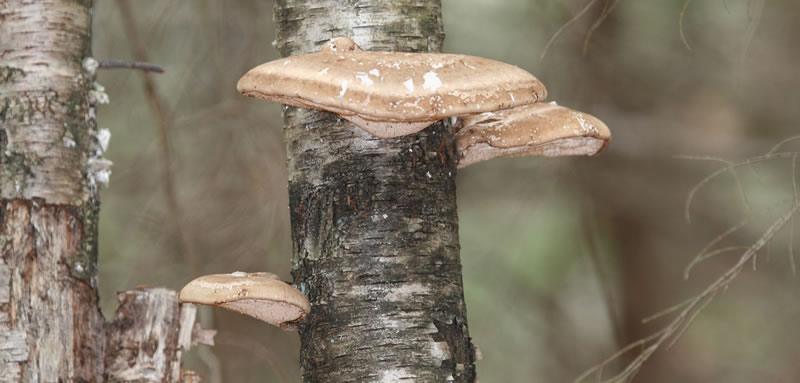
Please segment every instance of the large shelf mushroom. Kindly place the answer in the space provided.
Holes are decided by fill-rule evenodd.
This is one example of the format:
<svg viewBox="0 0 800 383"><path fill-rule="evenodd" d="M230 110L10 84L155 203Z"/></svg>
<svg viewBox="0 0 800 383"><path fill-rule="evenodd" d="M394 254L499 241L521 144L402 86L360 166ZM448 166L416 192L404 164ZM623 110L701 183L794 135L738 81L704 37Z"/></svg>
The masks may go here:
<svg viewBox="0 0 800 383"><path fill-rule="evenodd" d="M541 103L547 97L544 85L532 75L518 67L489 59L465 55L363 51L350 38L340 37L325 44L320 52L305 54L272 61L253 68L240 79L236 88L244 95L290 105L333 112L350 121L376 137L389 138L416 133L435 122L450 117L463 117L457 133L459 155L466 159L459 162L459 168L478 161L499 157L529 155L559 156L570 155L592 155L604 149L610 139L610 131L600 120L592 116L555 105Z"/></svg>
<svg viewBox="0 0 800 383"><path fill-rule="evenodd" d="M531 74L515 66L488 59L466 55L362 51L351 39L337 38L324 45L320 52L294 56L262 64L247 72L238 82L237 89L244 95L295 106L324 110L338 114L378 137L389 138L415 133L437 121L450 117L499 110L536 102L546 97L545 87Z"/></svg>

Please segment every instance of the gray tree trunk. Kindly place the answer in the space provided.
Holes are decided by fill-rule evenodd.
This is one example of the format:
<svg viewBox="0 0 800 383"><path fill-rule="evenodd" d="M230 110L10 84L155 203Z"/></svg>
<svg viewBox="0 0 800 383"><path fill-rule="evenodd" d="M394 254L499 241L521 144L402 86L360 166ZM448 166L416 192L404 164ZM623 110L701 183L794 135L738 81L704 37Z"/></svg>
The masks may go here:
<svg viewBox="0 0 800 383"><path fill-rule="evenodd" d="M95 123L95 104L106 97L94 82L97 65L90 53L91 0L0 0L0 382L103 382L108 381L177 382L180 378L180 350L191 344L194 325L194 308L179 308L175 293L153 288L124 293L137 295L135 300L124 300L106 334L98 305L97 282L97 224L99 208L98 189L109 177L109 164L102 156L107 140ZM195 335L208 342L207 332L195 331ZM185 381L192 381L192 374L184 374Z"/></svg>
<svg viewBox="0 0 800 383"><path fill-rule="evenodd" d="M413 136L379 140L332 114L291 107L284 110L288 164L290 209L294 250L293 273L296 283L310 298L313 309L300 328L302 374L305 382L398 381L475 381L475 354L468 332L462 284L455 191L456 159L452 128L442 121ZM276 3L277 47L284 57L314 51L331 37L350 36L365 50L396 51L440 51L443 39L440 0L414 0L386 1L280 0Z"/></svg>

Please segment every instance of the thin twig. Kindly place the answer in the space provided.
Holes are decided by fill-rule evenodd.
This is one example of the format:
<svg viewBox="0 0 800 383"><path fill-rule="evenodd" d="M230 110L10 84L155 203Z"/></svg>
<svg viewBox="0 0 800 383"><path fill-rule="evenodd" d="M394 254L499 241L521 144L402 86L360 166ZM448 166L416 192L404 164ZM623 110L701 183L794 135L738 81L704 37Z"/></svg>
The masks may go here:
<svg viewBox="0 0 800 383"><path fill-rule="evenodd" d="M764 0L758 0L755 2L752 1L748 2L748 18L747 27L742 40L744 42L742 51L739 58L740 62L744 62L744 60L760 23L765 2ZM754 2L756 6L753 6Z"/></svg>
<svg viewBox="0 0 800 383"><path fill-rule="evenodd" d="M746 219L727 229L727 230L711 240L695 257L694 259L700 258L705 254L719 242L735 232L747 224L748 220ZM695 261L693 260L690 264L685 271L684 275L684 279L688 279L688 274L692 266Z"/></svg>
<svg viewBox="0 0 800 383"><path fill-rule="evenodd" d="M563 31L573 23L579 19L590 10L591 6L598 0L590 0L577 14L561 26L551 37L545 45L542 52L540 56L540 61L543 61L549 48Z"/></svg>
<svg viewBox="0 0 800 383"><path fill-rule="evenodd" d="M718 292L727 288L744 267L752 258L757 256L759 250L768 244L781 229L785 227L788 221L800 211L800 203L795 201L789 211L775 220L759 239L744 252L737 263L711 284L702 293L677 306L684 306L683 310L666 326L647 337L631 343L607 359L591 368L576 379L575 383L581 382L593 374L599 371L635 347L642 346L652 343L646 348L618 374L608 379L602 381L602 383L614 383L627 381L639 371L644 363L668 340L672 339L670 345L674 343L703 309ZM597 378L602 379L602 375Z"/></svg>
<svg viewBox="0 0 800 383"><path fill-rule="evenodd" d="M728 171L741 167L765 161L783 158L789 158L800 152L780 152L754 157L738 162L730 162L730 165L717 170L706 177L695 185L688 194L685 204L685 218L688 223L691 223L690 208L695 194L707 183L721 174ZM676 158L693 159L702 159L706 160L713 157L702 157L680 156Z"/></svg>
<svg viewBox="0 0 800 383"><path fill-rule="evenodd" d="M193 256L189 242L182 224L182 216L175 189L173 173L174 169L174 162L169 134L169 129L173 121L166 103L159 93L152 78L146 73L141 74L143 87L151 108L156 115L163 172L162 180L164 185L164 190L170 217L175 228L178 239L180 252L192 274L196 276L199 272L199 266ZM131 44L132 54L137 61L148 62L146 49L138 33L133 13L130 8L128 0L116 0L119 9L124 30Z"/></svg>
<svg viewBox="0 0 800 383"><path fill-rule="evenodd" d="M688 298L684 301L662 310L642 319L642 324L646 324L652 321L662 317L668 314L675 312L691 303L694 299L693 296L692 298Z"/></svg>
<svg viewBox="0 0 800 383"><path fill-rule="evenodd" d="M692 49L688 42L686 37L684 33L684 27L683 23L690 4L692 0L686 0L682 9L680 13L679 20L679 33L682 41L687 50L691 51Z"/></svg>
<svg viewBox="0 0 800 383"><path fill-rule="evenodd" d="M780 147L787 143L792 142L790 141L800 140L800 135L796 135L796 136L789 137L777 143L772 149L765 154L769 155L775 153Z"/></svg>
<svg viewBox="0 0 800 383"><path fill-rule="evenodd" d="M751 210L748 198L745 191L738 174L735 170L735 165L732 161L726 160L722 158L711 156L701 156L683 155L679 155L674 158L682 159L697 160L712 161L721 162L727 165L736 183L738 189L742 198L743 203L747 211ZM688 212L687 214L687 222L689 219ZM752 165L750 168L752 169Z"/></svg>
<svg viewBox="0 0 800 383"><path fill-rule="evenodd" d="M614 0L610 5L606 1L606 5L601 13L598 18L592 25L587 32L584 41L582 52L583 56L587 55L589 42L591 38L595 32L603 23L614 10L620 2L619 0Z"/></svg>
<svg viewBox="0 0 800 383"><path fill-rule="evenodd" d="M597 220L594 214L595 208L587 203L582 210L581 229L583 235L585 246L585 250L588 255L599 281L600 289L606 302L605 307L609 318L612 324L612 330L615 339L621 339L622 327L621 322L614 309L617 305L614 293L612 289L612 285L606 265L601 256L599 249L596 232L596 225Z"/></svg>
<svg viewBox="0 0 800 383"><path fill-rule="evenodd" d="M686 268L684 272L684 279L688 279L690 273L694 266L706 260L718 255L735 251L744 250L748 248L747 246L731 246L712 251L707 253L702 254L698 254L689 264Z"/></svg>
<svg viewBox="0 0 800 383"><path fill-rule="evenodd" d="M103 69L131 69L140 70L144 72L159 73L165 73L165 70L160 66L155 64L144 62L136 61L132 61L114 60L108 59L110 60L100 60L98 68Z"/></svg>

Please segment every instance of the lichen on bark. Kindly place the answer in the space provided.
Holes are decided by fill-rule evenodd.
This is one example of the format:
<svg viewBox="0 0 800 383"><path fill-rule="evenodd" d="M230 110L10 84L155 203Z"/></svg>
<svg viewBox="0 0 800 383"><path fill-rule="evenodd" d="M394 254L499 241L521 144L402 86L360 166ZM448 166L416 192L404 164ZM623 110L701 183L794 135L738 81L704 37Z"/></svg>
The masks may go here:
<svg viewBox="0 0 800 383"><path fill-rule="evenodd" d="M301 325L301 368L305 382L384 381L475 381L475 353L469 338L463 294L455 192L456 158L452 128L447 122L438 122L418 134L390 139L378 139L334 115L318 111L288 107L284 113L289 175L289 192L294 254L292 272L297 286L309 296L313 310ZM285 56L315 51L331 37L350 36L365 50L400 51L440 51L443 38L440 1L362 1L355 5L329 0L308 1L280 0L275 9L277 32L276 47Z"/></svg>
<svg viewBox="0 0 800 383"><path fill-rule="evenodd" d="M96 238L98 205L97 190L86 183L86 174L94 145L91 138L97 129L89 93L93 86L94 74L82 68L82 60L90 54L91 1L49 0L36 1L6 0L0 8L0 45L4 65L0 70L0 238L0 336L10 351L0 357L0 381L102 381L103 369L102 317L99 310L96 286Z"/></svg>

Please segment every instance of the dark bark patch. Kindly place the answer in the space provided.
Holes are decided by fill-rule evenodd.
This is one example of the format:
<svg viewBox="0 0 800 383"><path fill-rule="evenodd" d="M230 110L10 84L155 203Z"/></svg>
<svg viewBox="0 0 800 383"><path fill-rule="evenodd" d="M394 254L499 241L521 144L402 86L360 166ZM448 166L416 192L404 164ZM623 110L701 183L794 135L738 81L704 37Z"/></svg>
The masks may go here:
<svg viewBox="0 0 800 383"><path fill-rule="evenodd" d="M459 323L455 318L449 323L433 320L438 332L432 335L433 340L439 342L445 341L449 348L452 359L442 361L442 366L452 371L457 381L473 382L475 378L475 370L474 366L475 358L475 352L470 338L466 332L466 324Z"/></svg>
<svg viewBox="0 0 800 383"><path fill-rule="evenodd" d="M5 83L17 81L26 75L25 71L23 69L11 66L0 66L0 84Z"/></svg>

